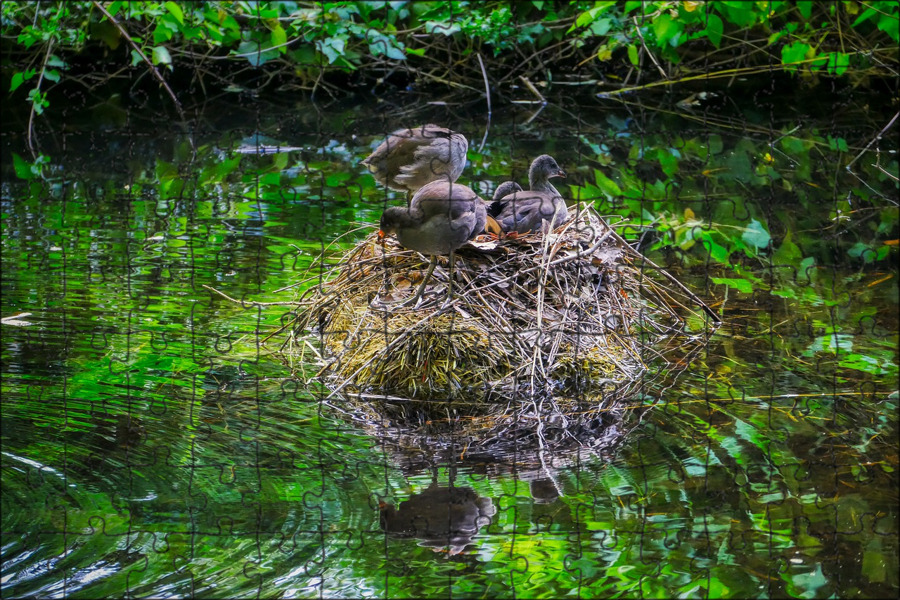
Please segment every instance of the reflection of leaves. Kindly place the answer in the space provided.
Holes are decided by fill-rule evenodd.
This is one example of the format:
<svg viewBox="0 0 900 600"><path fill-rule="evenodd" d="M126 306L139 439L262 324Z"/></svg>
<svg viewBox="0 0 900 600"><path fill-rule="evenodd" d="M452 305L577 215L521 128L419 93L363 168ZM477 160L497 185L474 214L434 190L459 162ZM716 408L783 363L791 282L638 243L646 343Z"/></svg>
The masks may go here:
<svg viewBox="0 0 900 600"><path fill-rule="evenodd" d="M703 245L707 250L712 258L716 261L722 264L727 264L731 253L728 249L720 244L715 242L710 234L704 232L702 241Z"/></svg>
<svg viewBox="0 0 900 600"><path fill-rule="evenodd" d="M761 223L757 220L753 219L750 224L745 230L742 236L743 241L759 250L767 248L771 240L771 236L765 229Z"/></svg>
<svg viewBox="0 0 900 600"><path fill-rule="evenodd" d="M893 352L869 349L867 355L852 353L844 357L839 363L841 367L860 371L874 375L887 375L893 372L895 377L897 369L894 359Z"/></svg>
<svg viewBox="0 0 900 600"><path fill-rule="evenodd" d="M225 159L201 170L200 182L203 184L209 184L222 182L241 165L241 156L234 157Z"/></svg>
<svg viewBox="0 0 900 600"><path fill-rule="evenodd" d="M817 337L808 347L803 356L810 357L818 352L825 352L833 354L843 354L851 352L853 348L853 335L836 333Z"/></svg>
<svg viewBox="0 0 900 600"><path fill-rule="evenodd" d="M711 277L711 281L717 284L722 284L743 293L753 293L753 283L744 279Z"/></svg>
<svg viewBox="0 0 900 600"><path fill-rule="evenodd" d="M729 171L728 176L739 181L749 182L752 177L752 166L748 154L742 150L735 150L730 157L725 161Z"/></svg>
<svg viewBox="0 0 900 600"><path fill-rule="evenodd" d="M790 231L819 231L833 224L828 210L821 210L824 189L820 184L821 176L816 170L823 159L838 162L848 141L821 131L786 131L775 145L751 135L739 138L716 135L674 138L670 134L632 136L633 123L609 115L607 138L603 145L595 135L580 135L581 142L588 146L598 161L606 157L609 163L581 185L570 186L571 198L586 201L609 200L608 208L640 227L651 226L659 234L651 248L676 245L683 260L711 260L727 266L737 253L759 261L761 253L771 251L772 276L778 283L776 295L819 305L824 301L816 265L826 262L825 238L798 234ZM882 240L895 236L896 208L881 209L881 224L876 228L861 228L858 240L839 242L841 253L870 263L889 259L894 249ZM852 223L862 214L858 209L888 196L893 180L874 170L868 171L865 185L853 180L845 182L853 191L840 207L843 218ZM768 193L773 199L776 211L763 220L756 197ZM709 198L713 188L717 202L700 202L701 198ZM885 170L896 172L896 161ZM799 290L807 285L816 289Z"/></svg>
<svg viewBox="0 0 900 600"><path fill-rule="evenodd" d="M795 266L802 257L802 254L799 248L792 240L791 232L787 232L780 247L775 252L772 257L772 261L774 266L785 265Z"/></svg>
<svg viewBox="0 0 900 600"><path fill-rule="evenodd" d="M36 176L32 169L32 166L18 154L14 152L12 154L15 173L18 178L27 180L32 179Z"/></svg>
<svg viewBox="0 0 900 600"><path fill-rule="evenodd" d="M805 257L800 263L800 269L797 276L798 282L802 284L814 282L817 278L817 273L815 257Z"/></svg>

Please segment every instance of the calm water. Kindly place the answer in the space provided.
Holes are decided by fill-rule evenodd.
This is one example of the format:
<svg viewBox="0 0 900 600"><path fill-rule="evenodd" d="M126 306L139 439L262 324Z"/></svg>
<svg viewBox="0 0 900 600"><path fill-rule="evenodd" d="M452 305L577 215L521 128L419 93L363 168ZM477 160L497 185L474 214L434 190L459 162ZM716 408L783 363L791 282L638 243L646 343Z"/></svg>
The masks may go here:
<svg viewBox="0 0 900 600"><path fill-rule="evenodd" d="M891 116L873 99L836 92L816 105L763 93L685 112L672 97L644 106L569 100L534 114L518 107L495 115L482 149L486 118L479 105L381 107L368 99L329 105L230 102L201 111L189 130L118 98L87 108L72 105L38 136L50 160L43 178L17 178L12 153L25 157L23 115L4 113L2 209L2 316L32 313L2 327L2 587L4 597L202 596L207 597L827 597L876 597L897 595L897 250L896 185L872 164L897 175L896 147L873 147L851 175L835 165L858 153ZM261 344L287 317L289 307L239 306L207 290L208 285L238 299L289 301L300 291L273 292L300 281L327 245L332 257L370 232L385 204L401 198L378 187L358 164L388 129L430 120L467 133L471 160L462 180L486 195L510 174L522 180L531 157L549 151L569 173L567 195L594 202L604 214L629 216L647 251L710 302L726 323L716 330L700 325L706 343L689 363L653 367L601 447L541 455L529 451L467 454L464 436L420 448L398 435L382 436L351 418L352 404L322 396ZM299 364L298 375L317 367Z"/></svg>

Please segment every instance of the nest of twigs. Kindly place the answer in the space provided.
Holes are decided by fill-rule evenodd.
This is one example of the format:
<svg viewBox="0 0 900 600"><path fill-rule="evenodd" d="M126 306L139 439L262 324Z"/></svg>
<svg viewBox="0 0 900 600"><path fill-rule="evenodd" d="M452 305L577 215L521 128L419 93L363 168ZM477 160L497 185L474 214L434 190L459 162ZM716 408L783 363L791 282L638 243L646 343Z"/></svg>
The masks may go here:
<svg viewBox="0 0 900 600"><path fill-rule="evenodd" d="M675 302L666 288L646 277L640 257L593 209L580 205L570 208L568 221L551 233L526 234L513 239L491 240L484 236L458 249L452 274L447 257L442 257L418 306L390 306L414 294L428 266L428 257L401 247L391 238L380 240L374 232L349 251L323 278L323 284L309 289L301 299L291 341L306 338L297 348L314 348L322 365L318 375L334 393L361 400L358 409L371 412L374 400L394 418L415 416L425 422L444 417L489 416L471 427L492 429L496 419L526 410L534 413L550 403L561 416L583 412L585 402L596 410L624 396L645 370L646 345L654 336L682 332L686 307ZM446 301L450 276L454 279L450 301Z"/></svg>

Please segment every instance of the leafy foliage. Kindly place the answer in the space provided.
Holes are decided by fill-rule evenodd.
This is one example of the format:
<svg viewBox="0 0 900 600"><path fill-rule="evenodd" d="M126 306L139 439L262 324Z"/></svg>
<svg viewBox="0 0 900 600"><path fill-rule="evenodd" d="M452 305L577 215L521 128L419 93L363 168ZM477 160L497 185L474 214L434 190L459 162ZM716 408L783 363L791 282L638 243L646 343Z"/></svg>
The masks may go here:
<svg viewBox="0 0 900 600"><path fill-rule="evenodd" d="M565 79L570 66L578 67L573 82L597 77L611 91L631 82L634 67L646 78L660 75L668 83L702 72L711 78L755 71L770 73L775 64L813 83L818 74L833 76L887 75L897 66L898 10L895 2L736 2L732 1L574 2L563 5L544 1L520 2L331 2L306 4L293 2L128 2L117 0L106 6L107 18L94 2L2 2L2 29L5 53L19 60L7 75L10 93L27 85L27 99L39 114L47 105L46 83L59 83L76 58L91 68L116 68L126 61L133 67L146 68L145 62L169 71L189 66L199 76L224 60L238 74L246 65L275 74L301 88L337 90L328 81L353 73L372 80L401 73L406 79L481 90L480 67L469 59L478 53L493 58L488 67L500 84L522 77ZM115 60L90 62L90 58L109 51ZM558 65L562 72L547 74L548 61ZM764 38L764 44L743 42L746 37ZM227 76L224 84L240 82Z"/></svg>

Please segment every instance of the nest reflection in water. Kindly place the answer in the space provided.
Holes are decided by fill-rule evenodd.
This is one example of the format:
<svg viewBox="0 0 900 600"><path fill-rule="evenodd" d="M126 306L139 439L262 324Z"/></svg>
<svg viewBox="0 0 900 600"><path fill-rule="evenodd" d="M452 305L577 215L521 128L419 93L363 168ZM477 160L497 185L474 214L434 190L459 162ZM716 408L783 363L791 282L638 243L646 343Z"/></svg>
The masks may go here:
<svg viewBox="0 0 900 600"><path fill-rule="evenodd" d="M458 250L452 275L445 256L435 270L422 303L415 307L390 306L415 292L429 259L371 233L322 276L322 284L308 289L299 303L298 316L285 330L287 337L280 350L307 363L310 349L321 366L316 378L330 390L329 399L339 394L348 401L340 404L348 413L374 421L415 428L434 427L436 423L464 423L466 432L485 442L517 424L535 423L538 445L549 441L540 431L552 429L573 432L573 421L596 424L605 411L619 411L664 345L682 344L696 338L685 330L685 319L701 316L684 294L646 275L645 262L591 207L571 206L568 220L553 232L522 235L514 239L472 241ZM454 292L449 302L444 302L451 275Z"/></svg>

